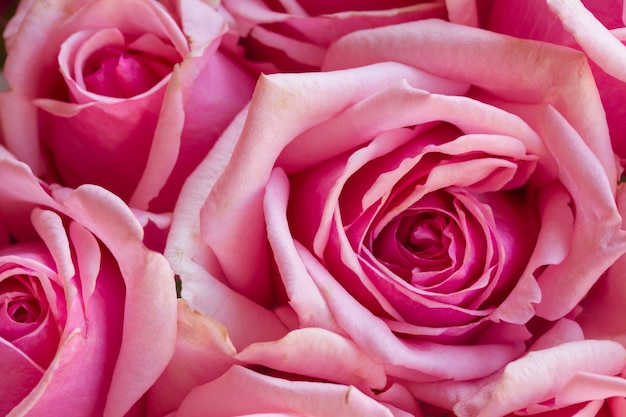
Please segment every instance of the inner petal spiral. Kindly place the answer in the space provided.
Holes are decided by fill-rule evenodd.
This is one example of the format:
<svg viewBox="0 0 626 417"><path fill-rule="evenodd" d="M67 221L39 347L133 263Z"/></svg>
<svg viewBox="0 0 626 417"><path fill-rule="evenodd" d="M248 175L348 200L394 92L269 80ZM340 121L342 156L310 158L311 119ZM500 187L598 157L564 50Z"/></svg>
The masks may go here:
<svg viewBox="0 0 626 417"><path fill-rule="evenodd" d="M156 84L171 71L171 65L158 57L147 55L141 55L135 51L129 50L113 50L103 51L94 57L85 69L84 78L87 89L95 93L112 97L128 98L143 93Z"/></svg>
<svg viewBox="0 0 626 417"><path fill-rule="evenodd" d="M443 234L450 221L442 216L438 216L431 213L423 213L412 218L403 218L400 222L397 233L397 238L403 242L403 247L420 258L427 259L438 259L447 252L450 242Z"/></svg>
<svg viewBox="0 0 626 417"><path fill-rule="evenodd" d="M45 304L45 297L39 279L25 275L14 275L4 279L0 283L0 336L10 341L18 338L30 332L36 327L40 325L46 314L43 307Z"/></svg>

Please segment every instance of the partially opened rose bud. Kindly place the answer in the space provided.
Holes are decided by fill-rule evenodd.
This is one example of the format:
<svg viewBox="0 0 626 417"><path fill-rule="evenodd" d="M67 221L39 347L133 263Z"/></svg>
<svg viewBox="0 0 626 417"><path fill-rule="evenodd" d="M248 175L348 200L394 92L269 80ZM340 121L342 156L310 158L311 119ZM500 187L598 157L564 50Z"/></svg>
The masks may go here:
<svg viewBox="0 0 626 417"><path fill-rule="evenodd" d="M0 303L0 414L15 416L45 415L49 416L86 415L124 416L129 410L144 407L140 401L165 368L174 352L176 335L176 295L172 270L162 255L147 250L142 241L142 228L127 206L117 197L100 187L88 184L74 189L49 186L36 178L25 164L17 161L2 148L0 154Z"/></svg>
<svg viewBox="0 0 626 417"><path fill-rule="evenodd" d="M183 181L211 147L224 128L249 99L255 78L218 49L227 24L213 7L201 0L182 0L162 3L150 0L91 1L23 2L5 32L8 54L4 74L12 90L0 97L0 112L6 146L20 159L28 163L36 174L50 181L74 187L84 183L95 183L113 191L135 208L160 212L171 211Z"/></svg>

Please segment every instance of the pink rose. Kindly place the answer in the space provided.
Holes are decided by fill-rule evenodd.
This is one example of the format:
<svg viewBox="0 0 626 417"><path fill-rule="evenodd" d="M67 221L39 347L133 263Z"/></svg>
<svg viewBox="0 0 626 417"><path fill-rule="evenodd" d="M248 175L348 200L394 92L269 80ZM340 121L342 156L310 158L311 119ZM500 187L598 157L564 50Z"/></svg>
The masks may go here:
<svg viewBox="0 0 626 417"><path fill-rule="evenodd" d="M387 377L412 383L480 380L512 363L562 319L570 317L595 283L626 249L626 240L615 201L618 172L597 88L584 55L572 49L500 35L439 20L428 20L350 33L330 47L321 73L263 75L247 112L237 119L184 187L165 254L183 281L183 295L193 307L225 323L236 347L278 338L297 329L321 328L348 339L376 363L383 365ZM454 407L454 392L442 392L443 404Z"/></svg>
<svg viewBox="0 0 626 417"><path fill-rule="evenodd" d="M261 68L265 72L318 70L322 62L326 50L331 43L345 34L358 30L435 17L446 18L447 14L444 2L440 0L395 0L383 3L372 1L327 1L303 0L287 2L264 0L223 0L223 11L229 16L238 35L236 41L241 48L246 61Z"/></svg>
<svg viewBox="0 0 626 417"><path fill-rule="evenodd" d="M613 0L567 0L530 0L507 5L494 1L492 5L479 7L477 11L481 16L481 26L489 30L519 37L540 40L576 48L584 52L588 57L598 86L605 111L615 151L621 158L626 158L626 143L623 139L626 134L626 110L623 105L623 98L626 92L626 24L624 20L624 2Z"/></svg>
<svg viewBox="0 0 626 417"><path fill-rule="evenodd" d="M83 0L53 2L23 1L5 33L8 53L4 74L12 90L0 97L0 113L6 146L20 159L28 163L36 174L51 182L57 182L72 187L85 183L94 183L111 190L135 208L160 212L171 210L183 181L204 156L230 121L249 99L255 78L218 49L222 35L227 29L225 21L208 3L200 0L158 1L149 0L107 1Z"/></svg>
<svg viewBox="0 0 626 417"><path fill-rule="evenodd" d="M36 178L24 163L18 162L2 148L0 159L0 237L2 244L0 248L0 306L0 415L17 416L131 416L141 412L143 395L158 378L173 354L176 335L176 296L171 269L162 255L147 250L142 243L142 229L130 210L116 196L97 186L85 185L74 190L45 184Z"/></svg>

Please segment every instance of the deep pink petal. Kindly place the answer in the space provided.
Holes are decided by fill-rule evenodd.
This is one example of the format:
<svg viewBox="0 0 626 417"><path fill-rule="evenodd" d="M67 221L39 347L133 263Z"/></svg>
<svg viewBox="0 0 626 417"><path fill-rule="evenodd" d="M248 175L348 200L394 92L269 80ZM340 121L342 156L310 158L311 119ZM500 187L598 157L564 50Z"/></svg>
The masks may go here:
<svg viewBox="0 0 626 417"><path fill-rule="evenodd" d="M13 346L0 338L0 350L2 359L0 362L0 389L2 392L2 399L0 399L0 413L7 415L37 384L43 375L44 371Z"/></svg>

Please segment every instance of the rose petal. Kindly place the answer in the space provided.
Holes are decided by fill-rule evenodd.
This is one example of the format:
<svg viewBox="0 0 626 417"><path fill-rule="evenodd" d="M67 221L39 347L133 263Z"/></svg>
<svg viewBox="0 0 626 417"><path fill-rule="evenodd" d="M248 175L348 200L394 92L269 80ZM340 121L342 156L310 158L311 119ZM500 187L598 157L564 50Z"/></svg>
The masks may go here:
<svg viewBox="0 0 626 417"><path fill-rule="evenodd" d="M2 392L2 401L0 401L0 413L6 415L35 387L43 375L45 371L29 359L11 344L0 338L0 355L2 359L0 362L0 389Z"/></svg>
<svg viewBox="0 0 626 417"><path fill-rule="evenodd" d="M554 0L548 0L547 3L551 11L557 14L565 29L572 34L585 53L606 72L622 81L626 81L626 72L624 68L626 64L626 47L614 36L608 30L579 0L570 1Z"/></svg>
<svg viewBox="0 0 626 417"><path fill-rule="evenodd" d="M200 209L204 202L209 191L213 186L230 157L237 138L241 130L247 109L244 109L234 120L203 161L186 182L182 190L175 212L165 251L166 256L175 272L180 276L183 284L182 295L189 303L191 308L196 309L222 323L228 328L230 336L236 346L240 348L254 342L277 339L286 333L285 327L272 312L249 300L231 289L220 281L220 267L210 250L201 240L197 232L200 228Z"/></svg>
<svg viewBox="0 0 626 417"><path fill-rule="evenodd" d="M522 358L507 365L502 376L495 387L488 387L489 394L487 401L480 406L477 416L483 417L504 415L508 413L554 397L557 393L571 378L576 372L585 371L607 375L613 375L620 372L623 367L626 356L626 352L622 346L614 342L604 341L585 340L585 341L566 343L553 348L529 353ZM461 416L468 415L460 411L466 408L465 404L454 408ZM478 393L476 398L486 398Z"/></svg>
<svg viewBox="0 0 626 417"><path fill-rule="evenodd" d="M314 326L318 325L328 329L333 329L341 334L341 330L334 320L322 295L314 283L308 276L305 263L299 258L293 239L289 231L289 226L286 216L289 193L288 179L282 170L276 169L272 174L268 182L264 202L264 206L268 237L283 284L289 297L289 304L298 312L298 321L300 326Z"/></svg>
<svg viewBox="0 0 626 417"><path fill-rule="evenodd" d="M190 309L185 301L179 299L178 306L178 334L176 348L173 358L148 393L147 415L162 416L178 407L189 392L195 387L211 381L224 373L229 367L235 363L235 349L228 337L226 329L219 323Z"/></svg>
<svg viewBox="0 0 626 417"><path fill-rule="evenodd" d="M73 192L63 203L69 215L78 222L87 226L92 233L101 240L115 258L126 285L123 337L105 410L105 416L126 412L149 387L163 370L173 354L176 329L175 317L176 295L174 286L173 273L164 258L154 253L146 251L141 242L142 232L141 226L128 208L119 199L100 187L85 185Z"/></svg>
<svg viewBox="0 0 626 417"><path fill-rule="evenodd" d="M239 366L233 366L226 374L214 381L194 389L181 405L176 415L181 417L204 416L206 408L210 406L212 415L216 417L255 415L305 415L313 417L322 417L333 415L363 417L361 416L389 417L393 415L388 408L365 395L353 387L327 383L292 381L265 376ZM225 402L225 398L233 399Z"/></svg>
<svg viewBox="0 0 626 417"><path fill-rule="evenodd" d="M159 192L167 180L173 169L178 157L185 117L182 100L182 94L178 66L175 66L167 86L150 151L147 164L139 181L130 199L129 205L140 209L147 210L150 202Z"/></svg>
<svg viewBox="0 0 626 417"><path fill-rule="evenodd" d="M333 332L318 328L306 328L291 331L279 341L253 344L238 354L237 358L245 363L262 365L277 370L335 382L348 385L353 385L363 390L372 389L383 389L387 382L384 367L380 364L374 362L351 341Z"/></svg>
<svg viewBox="0 0 626 417"><path fill-rule="evenodd" d="M608 178L616 178L616 170L613 153L606 139L608 130L598 91L587 61L584 55L571 49L540 42L534 42L497 34L483 30L432 19L352 33L343 37L328 50L323 70L327 71L360 66L383 61L397 61L447 78L466 82L482 88L497 96L522 103L549 102L561 113L581 136L599 159ZM406 44L418 44L421 48L406 48ZM525 82L521 85L518 80L523 78Z"/></svg>

